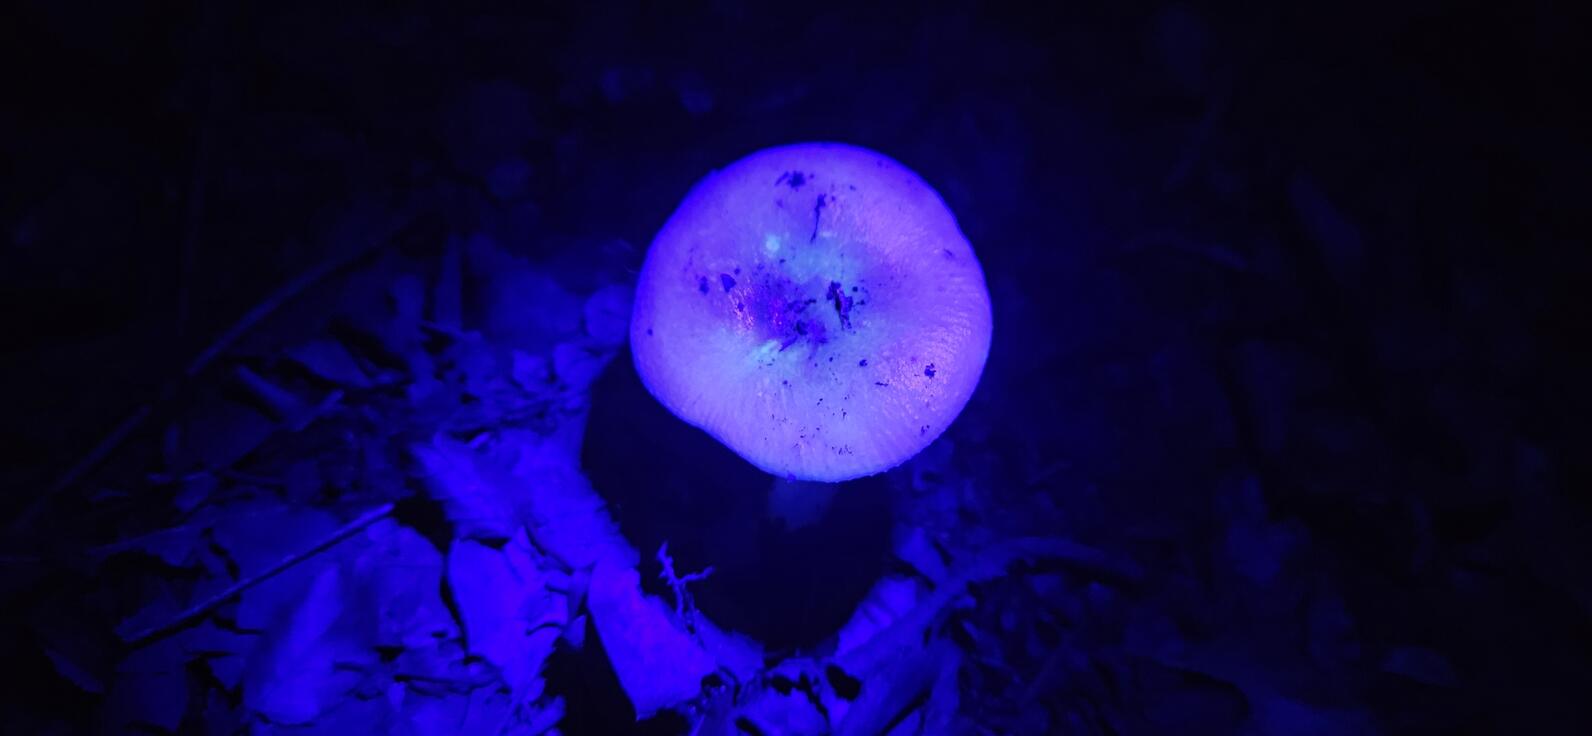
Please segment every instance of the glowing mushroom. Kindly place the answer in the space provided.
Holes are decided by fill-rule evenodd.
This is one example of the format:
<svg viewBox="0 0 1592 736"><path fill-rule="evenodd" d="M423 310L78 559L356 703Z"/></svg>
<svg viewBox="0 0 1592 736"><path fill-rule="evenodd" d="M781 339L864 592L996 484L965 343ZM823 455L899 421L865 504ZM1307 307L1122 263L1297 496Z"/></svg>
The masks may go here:
<svg viewBox="0 0 1592 736"><path fill-rule="evenodd" d="M992 316L980 263L944 202L926 182L901 164L871 150L835 143L808 143L762 150L709 175L694 187L655 238L640 275L631 324L631 342L637 371L649 391L676 416L706 431L753 464L781 478L838 482L880 472L904 462L932 442L958 415L975 389L989 351Z"/></svg>

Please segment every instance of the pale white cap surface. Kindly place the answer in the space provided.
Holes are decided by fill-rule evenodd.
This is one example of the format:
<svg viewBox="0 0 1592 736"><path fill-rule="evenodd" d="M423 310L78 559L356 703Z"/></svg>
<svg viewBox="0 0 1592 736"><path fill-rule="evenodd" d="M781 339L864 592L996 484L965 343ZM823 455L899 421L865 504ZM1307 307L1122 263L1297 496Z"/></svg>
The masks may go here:
<svg viewBox="0 0 1592 736"><path fill-rule="evenodd" d="M649 391L682 420L703 429L755 465L774 475L806 480L839 481L881 472L901 463L931 443L961 411L976 387L989 351L992 320L987 288L975 254L942 199L916 174L880 153L844 144L810 143L763 149L699 181L656 236L640 274L630 329L636 369Z"/></svg>

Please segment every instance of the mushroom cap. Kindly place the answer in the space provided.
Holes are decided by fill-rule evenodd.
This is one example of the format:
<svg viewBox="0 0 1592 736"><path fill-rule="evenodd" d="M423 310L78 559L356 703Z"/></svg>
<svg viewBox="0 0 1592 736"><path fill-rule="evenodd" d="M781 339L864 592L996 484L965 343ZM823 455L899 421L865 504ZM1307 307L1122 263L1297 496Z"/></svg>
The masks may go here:
<svg viewBox="0 0 1592 736"><path fill-rule="evenodd" d="M805 143L761 150L705 177L688 194L654 239L640 274L631 323L631 343L637 372L650 392L677 417L704 430L765 472L801 480L840 481L881 472L904 462L932 442L954 420L975 390L989 351L993 316L982 271L973 251L944 202L926 182L898 162L868 149L836 143Z"/></svg>

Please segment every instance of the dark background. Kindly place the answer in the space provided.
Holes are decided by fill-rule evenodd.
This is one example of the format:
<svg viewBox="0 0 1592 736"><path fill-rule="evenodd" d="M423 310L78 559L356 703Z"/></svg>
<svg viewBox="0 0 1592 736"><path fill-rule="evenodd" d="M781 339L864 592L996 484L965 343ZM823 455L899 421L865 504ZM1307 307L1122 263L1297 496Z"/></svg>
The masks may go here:
<svg viewBox="0 0 1592 736"><path fill-rule="evenodd" d="M682 194L705 172L765 145L831 139L877 148L916 170L942 193L981 257L996 309L996 341L981 388L951 437L974 452L965 471L995 489L992 516L1046 497L1054 532L1124 548L1191 587L1151 596L1204 610L1176 634L1192 642L1243 629L1253 650L1300 658L1321 701L1365 712L1388 731L1552 733L1591 728L1584 699L1592 656L1592 557L1583 426L1592 407L1582 302L1589 283L1587 47L1583 31L1551 3L1406 3L1236 9L1165 3L1068 3L1044 14L958 1L925 8L717 2L434 7L412 2L369 11L317 3L16 3L0 27L0 442L0 507L17 514L132 410L185 387L183 365L278 285L339 255L316 232L360 209L418 201L421 240L480 230L550 269L576 291L625 278ZM90 496L69 488L31 531L9 541L16 554L41 546ZM1420 678L1390 675L1387 656L1413 647L1444 660ZM650 471L593 477L603 492L627 493ZM595 406L626 406L622 376L599 384ZM795 622L773 622L765 636L801 641ZM727 465L695 464L710 479L742 472ZM827 544L793 541L807 555Z"/></svg>

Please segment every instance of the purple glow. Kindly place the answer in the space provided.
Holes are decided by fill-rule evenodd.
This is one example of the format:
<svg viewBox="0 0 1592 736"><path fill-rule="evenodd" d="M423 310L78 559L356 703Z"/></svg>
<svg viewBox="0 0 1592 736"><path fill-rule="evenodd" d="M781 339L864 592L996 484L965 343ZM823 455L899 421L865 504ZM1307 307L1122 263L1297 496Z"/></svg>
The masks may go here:
<svg viewBox="0 0 1592 736"><path fill-rule="evenodd" d="M630 333L637 369L650 391L677 416L708 432L755 465L777 476L836 482L893 468L928 445L956 418L977 384L990 346L991 312L983 275L972 250L941 198L918 175L879 153L843 144L813 143L763 150L710 175L693 189L653 241L638 286Z"/></svg>

